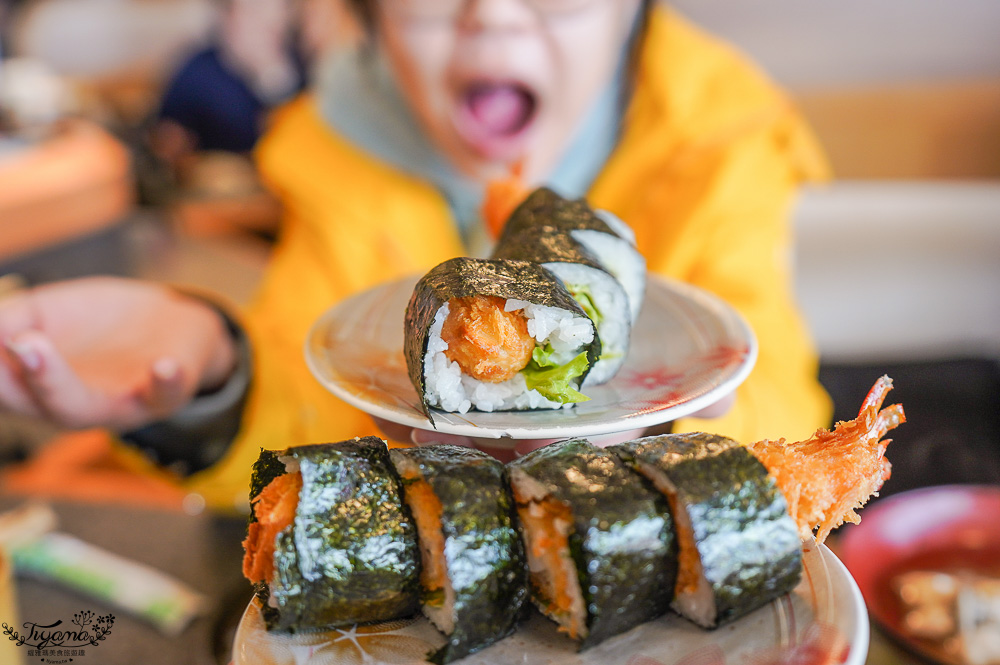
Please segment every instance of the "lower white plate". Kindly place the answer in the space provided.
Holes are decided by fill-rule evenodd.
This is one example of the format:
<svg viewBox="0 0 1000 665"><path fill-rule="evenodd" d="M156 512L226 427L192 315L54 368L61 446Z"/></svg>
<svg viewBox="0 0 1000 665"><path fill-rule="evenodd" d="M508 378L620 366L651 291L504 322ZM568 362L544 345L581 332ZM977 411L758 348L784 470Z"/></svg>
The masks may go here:
<svg viewBox="0 0 1000 665"><path fill-rule="evenodd" d="M555 625L535 612L512 636L460 661L464 665L770 665L823 662L864 665L869 643L868 616L858 587L841 562L827 547L812 545L805 550L803 580L794 591L736 621L709 632L673 614L648 622L578 654L572 641L557 632ZM266 632L258 603L254 599L244 613L234 641L233 665L355 665L422 664L427 651L444 643L443 637L423 618L412 619L299 635Z"/></svg>

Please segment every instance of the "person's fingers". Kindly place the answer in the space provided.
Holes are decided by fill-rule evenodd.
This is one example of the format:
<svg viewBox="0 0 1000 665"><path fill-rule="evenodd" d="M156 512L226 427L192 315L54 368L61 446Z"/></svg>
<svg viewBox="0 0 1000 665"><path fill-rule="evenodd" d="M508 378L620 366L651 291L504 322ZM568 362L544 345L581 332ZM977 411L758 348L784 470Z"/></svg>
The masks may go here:
<svg viewBox="0 0 1000 665"><path fill-rule="evenodd" d="M413 429L410 438L411 442L417 445L447 444L468 447L474 447L474 440L469 437L457 435L441 433L434 430Z"/></svg>
<svg viewBox="0 0 1000 665"><path fill-rule="evenodd" d="M411 437L413 428L376 417L372 416L372 419L383 435L390 440L400 443L412 443Z"/></svg>
<svg viewBox="0 0 1000 665"><path fill-rule="evenodd" d="M31 394L20 378L20 373L17 369L20 363L13 351L9 350L6 342L0 349L0 411L6 411L25 415L36 416L40 414Z"/></svg>
<svg viewBox="0 0 1000 665"><path fill-rule="evenodd" d="M6 345L19 364L20 375L24 384L30 392L39 409L59 424L71 427L85 427L100 423L104 415L97 405L93 394L81 381L75 372L44 334L34 331L28 331L15 336Z"/></svg>
<svg viewBox="0 0 1000 665"><path fill-rule="evenodd" d="M24 291L3 297L0 301L0 340L7 342L15 336L26 331L38 327L38 316L32 304L30 295L31 291Z"/></svg>
<svg viewBox="0 0 1000 665"><path fill-rule="evenodd" d="M513 441L509 440L485 439L475 439L474 444L477 449L487 453L505 463L522 456L532 451L560 440L561 439L529 439ZM632 440L643 436L645 429L635 429L615 433L586 437L591 443L600 447L604 447Z"/></svg>
<svg viewBox="0 0 1000 665"><path fill-rule="evenodd" d="M43 415L32 394L22 377L25 364L37 363L38 359L30 348L23 348L25 355L23 360L18 353L18 346L14 338L39 326L38 315L31 298L32 289L20 289L0 297L0 339L3 345L0 349L0 408L24 415L38 416Z"/></svg>
<svg viewBox="0 0 1000 665"><path fill-rule="evenodd" d="M590 437L589 440L595 445L601 447L605 447L622 443L642 437L645 432L644 428L630 430Z"/></svg>
<svg viewBox="0 0 1000 665"><path fill-rule="evenodd" d="M732 407L735 402L736 395L734 391L724 396L714 403L690 415L690 417L705 419L717 418L726 414Z"/></svg>
<svg viewBox="0 0 1000 665"><path fill-rule="evenodd" d="M547 439L519 440L475 439L475 447L480 450L505 463L509 462L534 450L557 440L558 439Z"/></svg>
<svg viewBox="0 0 1000 665"><path fill-rule="evenodd" d="M179 408L189 400L191 391L186 382L181 366L175 358L164 357L155 361L150 369L149 383L141 389L138 396L141 402L134 415L140 421L145 421L165 417ZM143 422L123 422L123 426L138 426Z"/></svg>
<svg viewBox="0 0 1000 665"><path fill-rule="evenodd" d="M384 435L390 439L402 443L411 443L417 445L449 444L469 447L473 447L473 439L464 436L441 433L434 430L426 430L410 427L373 416L372 419Z"/></svg>

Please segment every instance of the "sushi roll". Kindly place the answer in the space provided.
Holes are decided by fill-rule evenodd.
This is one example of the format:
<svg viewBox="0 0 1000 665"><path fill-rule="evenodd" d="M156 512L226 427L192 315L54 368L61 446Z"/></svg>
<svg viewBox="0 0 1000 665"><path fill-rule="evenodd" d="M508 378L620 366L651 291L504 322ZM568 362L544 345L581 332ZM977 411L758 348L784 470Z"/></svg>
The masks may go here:
<svg viewBox="0 0 1000 665"><path fill-rule="evenodd" d="M646 284L646 261L636 247L634 232L628 225L608 211L592 208L582 199L572 200L563 198L549 188L539 188L532 193L516 208L507 221L497 244L503 246L513 237L529 229L546 227L568 234L608 272L622 284L629 301L630 320L634 325L642 305Z"/></svg>
<svg viewBox="0 0 1000 665"><path fill-rule="evenodd" d="M799 582L802 571L802 550L797 525L789 515L785 498L764 466L745 447L724 436L699 433L647 437L608 448L653 483L668 498L677 532L680 562L673 609L702 627L712 628L737 618L792 590Z"/></svg>
<svg viewBox="0 0 1000 665"><path fill-rule="evenodd" d="M639 475L632 472L618 457L581 439L552 443L508 464L509 475L524 540L533 603L584 649L663 614L669 607L676 578L677 562L672 523L666 500Z"/></svg>
<svg viewBox="0 0 1000 665"><path fill-rule="evenodd" d="M628 298L622 285L608 272L566 232L546 226L526 228L516 234L507 236L505 242L497 245L492 258L523 260L541 265L555 276L593 321L601 341L601 356L585 380L584 385L597 385L607 382L616 374L624 362L628 352L631 330L631 323Z"/></svg>
<svg viewBox="0 0 1000 665"><path fill-rule="evenodd" d="M539 265L523 261L456 258L436 266L417 283L406 310L404 352L410 378L417 391L423 411L433 423L430 407L461 414L471 409L485 411L562 408L589 399L578 390L601 354L601 341L592 320L553 275Z"/></svg>
<svg viewBox="0 0 1000 665"><path fill-rule="evenodd" d="M527 597L523 548L515 523L513 503L504 466L489 455L472 449L448 445L391 450L391 458L402 479L404 499L414 517L418 532L423 563L421 579L423 613L448 638L446 644L427 658L435 663L448 663L475 652L513 633Z"/></svg>
<svg viewBox="0 0 1000 665"><path fill-rule="evenodd" d="M339 443L294 447L282 452L262 451L253 469L251 484L252 515L245 542L244 576L256 585L268 631L306 632L355 623L386 620L413 614L418 611L420 563L417 530L401 499L400 488L385 442L372 436Z"/></svg>

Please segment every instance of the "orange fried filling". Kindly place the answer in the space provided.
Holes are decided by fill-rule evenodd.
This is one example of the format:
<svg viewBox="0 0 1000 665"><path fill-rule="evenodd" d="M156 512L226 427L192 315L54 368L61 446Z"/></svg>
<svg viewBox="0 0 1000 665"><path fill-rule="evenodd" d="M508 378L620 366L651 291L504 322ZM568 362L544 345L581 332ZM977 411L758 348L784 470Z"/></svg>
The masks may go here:
<svg viewBox="0 0 1000 665"><path fill-rule="evenodd" d="M441 336L448 346L444 353L449 360L457 362L465 374L483 382L498 383L510 379L526 366L531 359L535 343L527 328L527 320L521 311L508 312L504 310L505 299L494 296L472 296L449 300L449 313L443 325Z"/></svg>
<svg viewBox="0 0 1000 665"><path fill-rule="evenodd" d="M444 589L447 578L447 572L444 552L445 544L441 526L442 504L427 482L421 479L405 478L408 482L405 487L405 496L413 514L419 534L420 545L423 551L421 575L421 586L425 591L430 592Z"/></svg>
<svg viewBox="0 0 1000 665"><path fill-rule="evenodd" d="M572 522L572 514L568 506L549 497L540 501L522 500L515 489L518 514L527 537L528 556L537 563L531 567L530 577L532 584L548 604L545 610L552 616L570 619L568 624L559 626L559 630L578 640L582 629L571 617L574 604L575 581L569 577L569 569L564 562L569 550L568 535L557 527L557 520L565 524Z"/></svg>
<svg viewBox="0 0 1000 665"><path fill-rule="evenodd" d="M277 477L263 489L252 502L254 514L257 520L249 525L247 536L243 543L245 554L243 561L243 574L251 582L270 582L274 571L274 553L276 536L291 524L294 519L302 483L301 473L288 473Z"/></svg>
<svg viewBox="0 0 1000 665"><path fill-rule="evenodd" d="M701 558L695 543L694 535L688 520L676 518L683 509L674 493L667 496L671 508L671 512L675 517L675 531L678 541L678 570L675 591L675 595L695 593L702 578Z"/></svg>

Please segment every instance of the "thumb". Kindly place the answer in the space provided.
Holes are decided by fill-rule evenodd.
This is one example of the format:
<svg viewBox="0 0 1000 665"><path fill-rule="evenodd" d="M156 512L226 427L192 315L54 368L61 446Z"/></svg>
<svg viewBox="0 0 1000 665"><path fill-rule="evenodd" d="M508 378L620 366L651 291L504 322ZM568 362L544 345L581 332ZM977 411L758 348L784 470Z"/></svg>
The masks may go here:
<svg viewBox="0 0 1000 665"><path fill-rule="evenodd" d="M140 396L141 400L152 417L162 417L168 415L180 407L190 398L184 375L179 362L174 358L165 356L156 360L150 367L150 380L146 389Z"/></svg>

